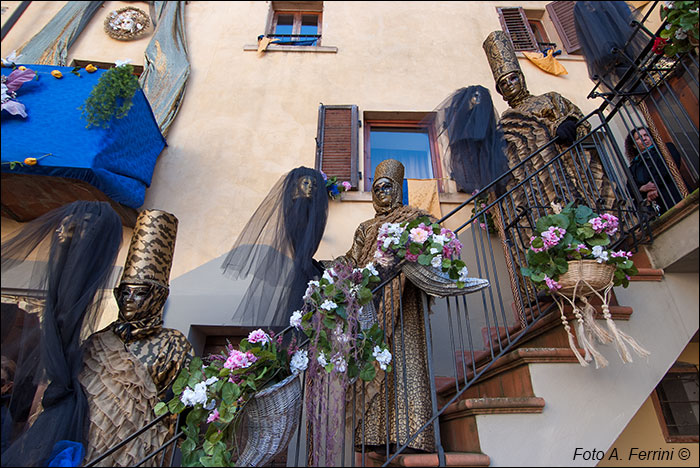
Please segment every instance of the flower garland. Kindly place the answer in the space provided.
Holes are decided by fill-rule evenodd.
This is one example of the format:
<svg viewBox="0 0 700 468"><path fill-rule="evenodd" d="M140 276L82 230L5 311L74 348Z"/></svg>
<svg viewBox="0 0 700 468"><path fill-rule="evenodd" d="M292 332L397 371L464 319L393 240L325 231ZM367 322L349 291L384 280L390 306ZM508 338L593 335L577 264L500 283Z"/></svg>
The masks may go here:
<svg viewBox="0 0 700 468"><path fill-rule="evenodd" d="M309 384L307 388L307 419L313 427L311 436L314 450L311 455L314 467L329 464L343 447L337 443L337 435L345 428L345 391L356 378L369 382L375 378L378 368L390 373L392 356L385 343L383 330L375 323L368 329L362 330L359 320L363 307L370 307L372 299L371 285L380 282L377 270L371 263L361 270L338 262L324 272L322 279L309 281L304 297L304 305L301 311L295 311L290 319L290 325L303 331L310 340L308 350L309 367L307 373Z"/></svg>
<svg viewBox="0 0 700 468"><path fill-rule="evenodd" d="M231 458L235 447L235 431L240 420L241 410L247 401L268 382L273 380L280 381L291 374L295 375L306 369L306 351L299 350L294 340L286 350L279 347L282 341L281 333L275 338L273 333L258 329L253 331L242 341L237 349L229 343L220 354L210 356L206 366L200 357L194 357L188 368L183 368L173 385L174 397L168 402L159 402L153 409L157 416L168 413L178 414L187 408L191 408L186 420L184 431L187 437L181 446L183 466L210 466L234 466Z"/></svg>
<svg viewBox="0 0 700 468"><path fill-rule="evenodd" d="M407 221L400 223L385 223L380 227L377 239L377 249L374 256L378 263L386 267L398 259L405 259L410 262L416 262L425 266L430 265L444 273L454 280L459 288L463 288L468 278L468 271L464 262L459 258L462 248L462 244L454 232L430 221L429 217L420 217L412 221Z"/></svg>
<svg viewBox="0 0 700 468"><path fill-rule="evenodd" d="M698 46L700 36L698 14L700 3L699 1L665 1L660 10L660 18L667 23L664 29L659 33L659 37L655 39L652 50L659 55L663 54L667 57L672 58L677 54L687 52Z"/></svg>

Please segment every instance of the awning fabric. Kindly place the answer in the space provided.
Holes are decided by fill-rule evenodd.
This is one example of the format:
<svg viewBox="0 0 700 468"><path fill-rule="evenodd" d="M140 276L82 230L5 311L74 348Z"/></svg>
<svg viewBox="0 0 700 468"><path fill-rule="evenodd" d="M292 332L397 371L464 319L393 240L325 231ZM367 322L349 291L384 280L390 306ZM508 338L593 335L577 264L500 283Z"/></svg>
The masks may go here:
<svg viewBox="0 0 700 468"><path fill-rule="evenodd" d="M24 64L37 72L38 79L23 84L17 92L17 100L25 105L28 116L24 118L3 112L1 122L2 140L1 147L2 171L80 179L93 185L115 201L133 208L139 208L144 202L146 188L150 185L157 158L166 144L143 91L139 89L133 99L133 105L125 118L112 120L109 128L92 127L88 130L80 110L99 78L106 70L99 69L92 74L80 69L80 77L71 73L72 67ZM17 166L11 171L8 161L23 161L28 157L38 158L47 153L52 155L43 158L34 166ZM60 70L64 76L57 80L50 74L52 70ZM12 69L2 68L2 75L9 75Z"/></svg>

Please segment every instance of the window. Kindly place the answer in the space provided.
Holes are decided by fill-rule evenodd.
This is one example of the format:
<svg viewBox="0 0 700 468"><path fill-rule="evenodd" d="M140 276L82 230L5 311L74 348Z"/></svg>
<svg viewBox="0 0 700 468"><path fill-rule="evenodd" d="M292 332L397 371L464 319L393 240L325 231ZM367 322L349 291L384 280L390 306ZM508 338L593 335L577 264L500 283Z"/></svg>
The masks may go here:
<svg viewBox="0 0 700 468"><path fill-rule="evenodd" d="M690 443L699 441L699 424L698 367L690 363L677 362L663 378L652 394L652 398L666 442L675 443Z"/></svg>
<svg viewBox="0 0 700 468"><path fill-rule="evenodd" d="M365 118L365 166L364 183L365 191L372 186L375 169L380 162L386 159L396 159L403 163L405 170L405 179L437 179L441 182L442 170L436 148L437 148L433 127L427 120L384 120ZM442 184L438 183L439 191L443 191Z"/></svg>
<svg viewBox="0 0 700 468"><path fill-rule="evenodd" d="M546 5L546 16L544 10L527 10L520 7L496 7L503 32L508 32L516 51L540 51L552 47L557 48L562 47L569 54L580 53L580 47L575 28L573 10L575 2L565 1L555 1Z"/></svg>
<svg viewBox="0 0 700 468"><path fill-rule="evenodd" d="M303 46L320 46L322 13L322 2L272 2L272 19L266 35L274 40L273 44Z"/></svg>

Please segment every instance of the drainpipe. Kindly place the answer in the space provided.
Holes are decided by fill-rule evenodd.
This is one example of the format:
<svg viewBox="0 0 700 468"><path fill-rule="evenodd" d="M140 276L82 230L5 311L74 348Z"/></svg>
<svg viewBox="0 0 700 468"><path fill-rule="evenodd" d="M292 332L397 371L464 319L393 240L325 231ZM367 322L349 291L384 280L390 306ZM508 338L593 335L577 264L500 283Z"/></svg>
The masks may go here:
<svg viewBox="0 0 700 468"><path fill-rule="evenodd" d="M31 2L32 1L22 1L21 3L12 14L3 27L2 26L0 40L4 40L5 37L9 32L19 18L24 12Z"/></svg>

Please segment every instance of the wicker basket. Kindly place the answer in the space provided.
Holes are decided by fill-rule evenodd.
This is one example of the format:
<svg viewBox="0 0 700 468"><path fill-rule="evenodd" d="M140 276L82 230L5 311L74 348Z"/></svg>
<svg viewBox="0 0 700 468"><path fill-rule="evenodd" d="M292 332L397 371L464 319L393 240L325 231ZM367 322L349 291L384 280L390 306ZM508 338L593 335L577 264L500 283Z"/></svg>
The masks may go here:
<svg viewBox="0 0 700 468"><path fill-rule="evenodd" d="M126 41L136 39L144 35L150 24L149 16L143 11L134 7L129 6L111 12L106 18L104 22L104 30L111 38ZM131 29L123 29L122 26L127 24L131 25Z"/></svg>
<svg viewBox="0 0 700 468"><path fill-rule="evenodd" d="M463 288L458 287L455 280L451 279L447 274L438 269L431 266L426 266L413 262L404 262L402 266L402 271L410 281L420 289L433 296L437 297L454 296L472 293L485 288L489 286L489 280L478 278L468 278Z"/></svg>
<svg viewBox="0 0 700 468"><path fill-rule="evenodd" d="M272 386L257 392L244 408L243 420L247 430L247 439L246 444L236 462L236 466L264 466L277 455L286 449L296 429L300 419L302 406L302 396L300 379L297 375L293 375Z"/></svg>
<svg viewBox="0 0 700 468"><path fill-rule="evenodd" d="M592 291L600 291L607 287L613 279L614 273L616 269L615 265L610 265L603 263L599 263L595 260L574 260L568 262L568 271L559 277L558 282L561 286L559 293L571 298L577 282L583 279L589 284L587 285L581 281L576 289L577 297L587 296L594 293Z"/></svg>

